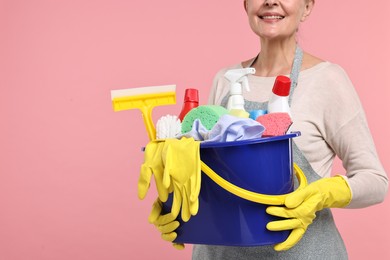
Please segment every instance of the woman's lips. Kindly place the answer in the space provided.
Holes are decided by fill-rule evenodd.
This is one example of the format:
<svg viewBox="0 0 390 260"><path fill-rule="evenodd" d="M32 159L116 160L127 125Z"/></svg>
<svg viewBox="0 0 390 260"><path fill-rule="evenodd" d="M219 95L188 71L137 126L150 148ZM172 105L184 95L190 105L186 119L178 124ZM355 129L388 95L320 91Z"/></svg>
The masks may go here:
<svg viewBox="0 0 390 260"><path fill-rule="evenodd" d="M284 18L284 16L276 15L263 15L258 17L261 19L264 20L280 20Z"/></svg>
<svg viewBox="0 0 390 260"><path fill-rule="evenodd" d="M265 12L259 15L259 17L260 19L268 21L274 21L281 20L286 17L281 14L276 12Z"/></svg>

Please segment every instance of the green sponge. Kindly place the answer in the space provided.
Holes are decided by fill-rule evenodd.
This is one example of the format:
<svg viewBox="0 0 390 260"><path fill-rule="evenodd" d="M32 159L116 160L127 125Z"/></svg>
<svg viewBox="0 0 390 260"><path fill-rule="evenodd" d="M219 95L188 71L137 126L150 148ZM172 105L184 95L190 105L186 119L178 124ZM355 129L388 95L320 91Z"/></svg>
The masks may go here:
<svg viewBox="0 0 390 260"><path fill-rule="evenodd" d="M190 131L194 122L196 119L200 119L200 120L202 124L206 129L211 130L212 128L217 122L222 115L228 114L228 110L225 108L221 106L215 105L203 105L195 108L189 111L183 119L182 126L182 133L186 133Z"/></svg>

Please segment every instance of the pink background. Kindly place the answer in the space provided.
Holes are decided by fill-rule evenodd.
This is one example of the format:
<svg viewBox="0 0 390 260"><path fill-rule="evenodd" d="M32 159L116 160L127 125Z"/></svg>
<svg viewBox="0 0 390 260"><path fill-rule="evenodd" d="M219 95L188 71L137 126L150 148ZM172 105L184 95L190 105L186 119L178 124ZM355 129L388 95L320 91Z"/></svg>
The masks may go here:
<svg viewBox="0 0 390 260"><path fill-rule="evenodd" d="M241 1L211 0L188 1L176 0L157 1L85 0L0 0L0 123L0 259L11 260L120 259L190 259L191 244L183 251L178 251L162 240L153 226L146 222L155 193L151 192L144 201L138 201L136 189L139 169L143 159L140 149L148 141L139 110L114 113L111 106L110 90L154 85L177 84L178 105L155 109L155 120L166 114L178 114L185 88L194 87L200 90L202 105L206 100L213 76L222 67L255 56L258 42L248 27ZM351 77L362 100L381 160L388 172L390 168L389 125L388 121L390 93L390 32L384 20L388 15L390 7L389 1L376 2L327 0L318 1L310 19L301 27L299 40L305 49L323 58L342 65ZM337 223L345 240L351 259L390 259L390 203L387 199L383 204L365 209L335 211ZM338 163L334 171L342 171Z"/></svg>

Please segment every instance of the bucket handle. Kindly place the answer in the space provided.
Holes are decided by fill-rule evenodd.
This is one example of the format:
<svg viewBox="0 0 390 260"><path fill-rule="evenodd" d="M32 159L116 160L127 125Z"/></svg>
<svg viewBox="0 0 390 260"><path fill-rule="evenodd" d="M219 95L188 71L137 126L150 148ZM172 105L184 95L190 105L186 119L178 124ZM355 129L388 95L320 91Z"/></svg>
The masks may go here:
<svg viewBox="0 0 390 260"><path fill-rule="evenodd" d="M286 196L291 194L307 186L307 181L306 177L303 172L296 163L292 164L295 171L296 176L300 184L296 190L291 193L280 195L270 195L258 193L246 190L231 183L224 179L216 173L207 165L201 160L201 170L216 183L221 187L227 191L241 198L254 202L269 205L283 205L285 201Z"/></svg>

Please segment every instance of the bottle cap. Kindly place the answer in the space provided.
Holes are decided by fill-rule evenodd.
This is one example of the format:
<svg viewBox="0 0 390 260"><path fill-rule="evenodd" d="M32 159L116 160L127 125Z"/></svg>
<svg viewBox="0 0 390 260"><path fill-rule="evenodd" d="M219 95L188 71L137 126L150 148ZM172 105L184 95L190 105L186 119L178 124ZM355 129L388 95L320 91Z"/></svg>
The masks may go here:
<svg viewBox="0 0 390 260"><path fill-rule="evenodd" d="M279 96L288 96L290 91L291 81L289 77L285 76L277 76L273 87L273 93Z"/></svg>
<svg viewBox="0 0 390 260"><path fill-rule="evenodd" d="M197 89L189 88L185 90L184 102L199 102L198 90Z"/></svg>

